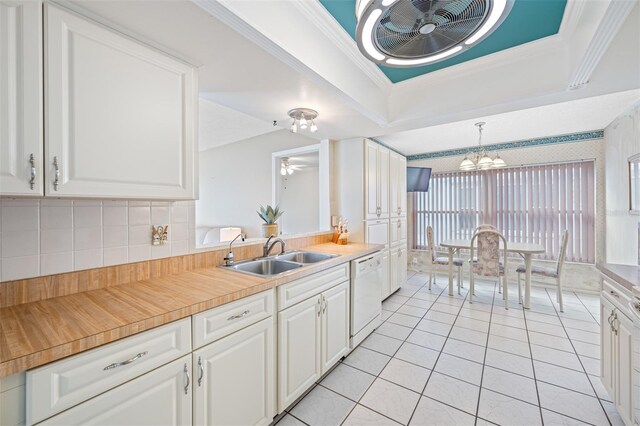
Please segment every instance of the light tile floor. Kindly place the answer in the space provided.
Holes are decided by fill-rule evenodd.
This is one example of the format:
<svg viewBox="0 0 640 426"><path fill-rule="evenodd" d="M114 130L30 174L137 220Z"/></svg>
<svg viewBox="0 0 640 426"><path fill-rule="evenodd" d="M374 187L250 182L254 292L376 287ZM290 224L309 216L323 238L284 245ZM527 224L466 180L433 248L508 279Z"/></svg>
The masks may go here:
<svg viewBox="0 0 640 426"><path fill-rule="evenodd" d="M515 300L517 289L510 289L510 309L506 310L494 283L478 282L473 303L469 303L465 288L462 295L448 296L443 276L429 291L426 274L413 274L402 288L383 303L383 324L282 417L277 426L298 425L488 425L492 424L511 425L621 425L622 422L599 379L599 297L594 295L564 291L564 313L560 313L555 300L555 290L532 289L531 310L524 310Z"/></svg>

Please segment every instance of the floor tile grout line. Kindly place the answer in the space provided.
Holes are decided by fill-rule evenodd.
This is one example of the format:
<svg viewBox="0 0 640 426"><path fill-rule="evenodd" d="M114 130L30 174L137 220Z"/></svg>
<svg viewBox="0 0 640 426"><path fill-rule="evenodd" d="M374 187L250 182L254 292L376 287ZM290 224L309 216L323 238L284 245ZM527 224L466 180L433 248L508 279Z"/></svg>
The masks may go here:
<svg viewBox="0 0 640 426"><path fill-rule="evenodd" d="M524 318L528 340L528 344L531 362L534 384L536 392L536 396L538 400L539 414L540 414L541 424L544 425L543 407L542 407L539 389L538 387L538 383L533 355L533 351L531 347L530 335L530 331L528 328L527 316L527 312L523 304Z"/></svg>
<svg viewBox="0 0 640 426"><path fill-rule="evenodd" d="M596 397L596 399L600 405L610 425L612 425L611 419L610 419L608 414L603 405L593 384L588 378L588 374L585 369L579 356L578 359L583 369L584 374L587 375L587 379ZM547 295L559 318L561 318L556 308L551 296L547 289ZM574 350L576 355L579 355L572 341L570 339L570 343Z"/></svg>
<svg viewBox="0 0 640 426"><path fill-rule="evenodd" d="M589 310L580 297L576 292L572 292L578 299L585 308L594 319L598 325L600 325L601 317L599 320L595 318L595 317L591 311ZM555 309L555 306L554 307Z"/></svg>

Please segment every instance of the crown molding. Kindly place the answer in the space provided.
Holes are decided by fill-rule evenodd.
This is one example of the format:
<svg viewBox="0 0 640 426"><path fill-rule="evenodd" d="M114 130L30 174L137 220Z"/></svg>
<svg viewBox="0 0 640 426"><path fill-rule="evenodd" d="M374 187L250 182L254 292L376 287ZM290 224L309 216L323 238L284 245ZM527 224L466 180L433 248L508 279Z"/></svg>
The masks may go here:
<svg viewBox="0 0 640 426"><path fill-rule="evenodd" d="M567 3L558 33L563 37L567 37L574 33L574 32L579 25L585 9L588 0L567 0Z"/></svg>
<svg viewBox="0 0 640 426"><path fill-rule="evenodd" d="M377 138L373 137L369 137L366 139L368 139L402 156L407 157L406 154L405 154L398 150L386 144Z"/></svg>
<svg viewBox="0 0 640 426"><path fill-rule="evenodd" d="M264 50L319 86L328 91L365 117L384 128L389 127L386 115L373 112L365 106L332 84L314 70L309 67L240 17L224 3L216 0L190 0L196 5L222 22Z"/></svg>
<svg viewBox="0 0 640 426"><path fill-rule="evenodd" d="M612 0L609 4L582 58L569 83L568 89L573 90L581 88L588 84L592 74L629 14L638 1L636 0Z"/></svg>
<svg viewBox="0 0 640 426"><path fill-rule="evenodd" d="M595 130L593 131L539 138L507 142L487 145L483 145L483 148L488 151L499 151L545 145L560 144L601 139L604 137L604 130ZM417 160L455 156L461 156L467 154L472 148L462 148L456 149L419 154L407 156L407 160Z"/></svg>
<svg viewBox="0 0 640 426"><path fill-rule="evenodd" d="M355 65L379 88L386 94L390 93L393 87L393 83L388 78L374 63L366 59L360 52L355 41L351 37L329 12L323 7L319 1L298 1L290 3L314 23L317 28L338 47L338 49L345 53L354 65Z"/></svg>

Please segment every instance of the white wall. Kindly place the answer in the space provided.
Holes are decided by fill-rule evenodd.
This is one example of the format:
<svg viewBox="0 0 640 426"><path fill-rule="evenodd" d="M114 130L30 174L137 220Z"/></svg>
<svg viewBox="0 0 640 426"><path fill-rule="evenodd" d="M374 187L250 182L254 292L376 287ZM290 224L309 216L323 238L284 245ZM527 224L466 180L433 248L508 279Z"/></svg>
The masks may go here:
<svg viewBox="0 0 640 426"><path fill-rule="evenodd" d="M629 181L628 158L640 152L640 102L618 118L605 129L606 211L606 262L610 263L638 265L638 224L640 220L640 216L629 214Z"/></svg>
<svg viewBox="0 0 640 426"><path fill-rule="evenodd" d="M603 139L515 149L500 151L500 155L509 166L539 164L551 162L570 161L585 159L595 159L595 178L596 221L595 225L596 239L596 263L603 261L605 257L605 143ZM593 264L565 263L565 287L581 290L589 290L596 291L600 288L599 275ZM458 170L459 165L462 160L463 156L454 156L431 159L416 160L408 162L408 166L431 167L433 173ZM412 215L408 214L408 237L409 251L413 246L413 230ZM408 193L409 211L411 213L412 194ZM539 264L553 264L554 262L535 261ZM548 281L541 281L536 284L549 283ZM510 274L513 279L518 277L514 274Z"/></svg>
<svg viewBox="0 0 640 426"><path fill-rule="evenodd" d="M280 225L280 231L284 234L296 234L314 232L319 229L319 167L305 167L305 168L294 172L292 175L282 176L277 171L279 182L278 203L282 211L285 212L279 221Z"/></svg>
<svg viewBox="0 0 640 426"><path fill-rule="evenodd" d="M200 171L200 197L196 204L196 222L198 226L240 226L249 238L260 236L261 221L256 212L260 204L264 205L272 203L272 153L318 143L305 135L291 133L287 130L281 130L200 152Z"/></svg>

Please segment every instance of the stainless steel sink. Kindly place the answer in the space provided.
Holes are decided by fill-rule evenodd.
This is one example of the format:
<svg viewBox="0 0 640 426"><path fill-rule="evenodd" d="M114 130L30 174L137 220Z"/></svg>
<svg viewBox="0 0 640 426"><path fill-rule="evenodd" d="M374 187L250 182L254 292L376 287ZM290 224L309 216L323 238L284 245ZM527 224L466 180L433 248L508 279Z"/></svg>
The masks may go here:
<svg viewBox="0 0 640 426"><path fill-rule="evenodd" d="M311 252L299 251L287 253L273 257L278 260L282 260L305 264L311 264L321 262L339 256L334 254L327 254Z"/></svg>
<svg viewBox="0 0 640 426"><path fill-rule="evenodd" d="M288 271L305 266L303 264L269 258L264 259L260 259L238 263L233 265L223 267L228 268L231 270L245 273L257 276L265 277L269 277L281 274Z"/></svg>

